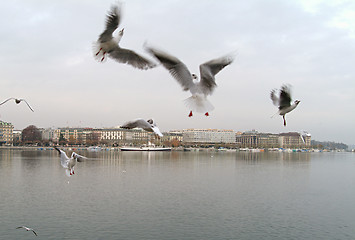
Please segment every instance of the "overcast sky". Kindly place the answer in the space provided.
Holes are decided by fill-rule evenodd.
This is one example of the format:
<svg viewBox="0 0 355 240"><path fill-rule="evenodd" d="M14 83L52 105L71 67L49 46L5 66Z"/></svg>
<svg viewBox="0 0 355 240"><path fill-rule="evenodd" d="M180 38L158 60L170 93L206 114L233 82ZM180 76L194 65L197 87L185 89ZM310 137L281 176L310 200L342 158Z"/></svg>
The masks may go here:
<svg viewBox="0 0 355 240"><path fill-rule="evenodd" d="M32 124L38 127L113 127L135 118L154 118L162 131L177 129L202 128L232 129L236 131L254 130L275 133L304 130L310 132L314 140L342 142L355 145L355 1L325 0L228 0L222 1L204 0L128 0L124 2L120 28L125 27L125 34L120 42L121 47L129 48L149 58L142 46L145 42L166 51L182 60L193 73L198 73L199 65L207 61L237 51L237 56L233 64L223 69L216 77L218 87L209 99L215 107L208 117L197 113L191 118L187 117L189 111L182 101L190 96L189 92L183 92L180 86L163 67L142 71L109 59L101 64L93 58L92 45L104 28L106 14L114 0L19 0L3 2L0 11L0 67L0 101L10 97L26 98L36 112L31 112L24 103L17 105L13 102L0 106L0 120L13 123L15 129L22 129ZM277 88L286 83L293 85L293 100L301 100L299 106L286 116L288 126L284 128L281 116L270 118L277 110L269 98L271 88Z"/></svg>

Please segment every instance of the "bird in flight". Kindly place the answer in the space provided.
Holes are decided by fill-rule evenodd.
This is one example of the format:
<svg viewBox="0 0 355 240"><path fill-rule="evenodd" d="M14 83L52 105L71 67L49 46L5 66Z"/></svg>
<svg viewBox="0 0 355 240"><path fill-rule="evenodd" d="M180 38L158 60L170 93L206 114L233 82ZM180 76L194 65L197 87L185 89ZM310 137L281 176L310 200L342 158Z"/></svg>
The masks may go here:
<svg viewBox="0 0 355 240"><path fill-rule="evenodd" d="M227 66L233 62L234 58L233 54L232 54L208 61L204 63L199 66L200 74L200 80L198 80L198 76L195 74L191 74L186 65L181 61L177 58L163 51L145 45L145 49L157 59L170 73L175 80L180 84L184 92L189 90L192 96L184 100L186 105L190 111L188 116L192 117L194 111L202 113L209 117L209 112L214 109L213 105L207 100L207 96L212 94L214 90L217 86L215 79L215 75L220 72L223 68Z"/></svg>
<svg viewBox="0 0 355 240"><path fill-rule="evenodd" d="M25 229L27 231L31 231L37 236L38 236L36 232L31 228L25 226L21 226L16 228L17 229Z"/></svg>
<svg viewBox="0 0 355 240"><path fill-rule="evenodd" d="M59 153L60 154L61 162L62 167L66 169L66 172L67 176L71 176L71 175L75 174L74 169L74 167L79 160L79 163L82 159L86 159L86 157L80 155L74 152L72 154L70 158L67 156L65 152L57 147L54 147Z"/></svg>
<svg viewBox="0 0 355 240"><path fill-rule="evenodd" d="M104 31L103 31L94 45L94 57L98 60L102 62L106 59L106 55L120 63L128 64L134 67L142 70L146 70L155 67L156 65L155 63L129 49L122 48L118 45L124 33L124 28L119 31L117 36L113 36L113 34L118 27L120 22L121 14L121 4L117 4L112 6L106 18L106 27Z"/></svg>
<svg viewBox="0 0 355 240"><path fill-rule="evenodd" d="M282 85L281 89L280 90L279 97L277 96L276 89L271 90L270 97L272 101L275 106L278 106L279 109L277 113L283 117L284 126L286 126L286 122L285 115L293 110L297 107L300 102L299 100L295 100L294 103L291 103L292 99L291 98L291 86L289 85Z"/></svg>
<svg viewBox="0 0 355 240"><path fill-rule="evenodd" d="M127 122L123 125L122 124L121 128L130 129L137 128L141 128L149 132L153 132L160 137L164 136L163 135L160 131L153 119L145 120L141 118L138 118L131 121Z"/></svg>
<svg viewBox="0 0 355 240"><path fill-rule="evenodd" d="M14 100L16 104L18 104L22 102L22 101L25 102L31 111L34 112L34 111L27 101L25 99L9 98L0 103L0 105L2 105L11 100Z"/></svg>

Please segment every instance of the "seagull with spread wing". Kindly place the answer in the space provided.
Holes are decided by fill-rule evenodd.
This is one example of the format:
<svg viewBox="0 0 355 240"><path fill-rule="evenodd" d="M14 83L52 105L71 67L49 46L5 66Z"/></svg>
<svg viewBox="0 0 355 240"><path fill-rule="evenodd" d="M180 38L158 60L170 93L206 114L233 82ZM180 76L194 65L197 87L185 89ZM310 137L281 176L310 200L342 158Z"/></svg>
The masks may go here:
<svg viewBox="0 0 355 240"><path fill-rule="evenodd" d="M121 128L130 129L137 128L141 128L146 131L151 132L153 132L160 137L164 136L163 135L160 131L153 119L145 120L141 118L137 118L137 119L127 122L123 125L122 124Z"/></svg>
<svg viewBox="0 0 355 240"><path fill-rule="evenodd" d="M14 100L16 104L18 104L22 102L22 101L25 102L31 111L34 112L34 111L27 101L25 99L9 98L4 101L0 103L0 105L2 105L11 100Z"/></svg>
<svg viewBox="0 0 355 240"><path fill-rule="evenodd" d="M291 100L291 86L289 85L283 85L280 90L279 97L278 97L276 93L276 89L271 90L270 97L272 101L275 106L278 106L279 110L277 113L283 117L284 125L285 126L286 126L286 122L285 115L293 110L297 107L300 102L299 100L295 100L291 105L292 98Z"/></svg>
<svg viewBox="0 0 355 240"><path fill-rule="evenodd" d="M124 28L118 32L118 36L113 36L114 31L117 29L120 22L121 14L121 8L120 4L111 7L106 19L106 27L99 37L97 41L94 45L94 57L98 60L102 62L106 59L106 55L120 63L128 64L134 67L142 70L146 70L154 67L157 65L151 61L131 50L119 47L119 43L124 33Z"/></svg>
<svg viewBox="0 0 355 240"><path fill-rule="evenodd" d="M189 91L193 95L185 100L185 104L190 110L189 117L192 117L194 111L203 113L207 116L209 116L209 111L212 111L214 108L212 104L207 100L207 96L212 94L214 90L217 86L215 79L215 75L221 71L225 67L233 62L234 58L232 54L205 62L199 66L200 74L200 79L198 82L198 76L195 74L191 74L186 65L177 58L163 51L151 47L145 46L146 50L156 58L170 73L175 80L176 79L183 89L183 91Z"/></svg>
<svg viewBox="0 0 355 240"><path fill-rule="evenodd" d="M31 228L25 226L21 226L16 228L17 229L25 229L27 231L32 231L37 237L37 233Z"/></svg>
<svg viewBox="0 0 355 240"><path fill-rule="evenodd" d="M80 155L74 152L72 154L70 158L67 156L65 152L57 147L54 147L59 153L60 154L61 162L62 167L66 169L66 175L69 176L75 174L74 169L74 167L79 160L79 163L82 159L86 159L86 157Z"/></svg>

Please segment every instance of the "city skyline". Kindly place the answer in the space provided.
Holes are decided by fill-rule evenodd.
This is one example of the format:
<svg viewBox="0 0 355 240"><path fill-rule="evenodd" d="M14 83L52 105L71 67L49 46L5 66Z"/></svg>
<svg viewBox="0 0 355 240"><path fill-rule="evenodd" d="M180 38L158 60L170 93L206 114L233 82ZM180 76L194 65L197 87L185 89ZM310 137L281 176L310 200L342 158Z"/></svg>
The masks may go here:
<svg viewBox="0 0 355 240"><path fill-rule="evenodd" d="M294 131L272 132L264 132L254 128L252 129L247 129L243 130L239 129L232 129L212 128L188 128L184 129L169 129L162 132L165 133L169 133L167 134L186 131L193 130L213 130L232 131L236 134L254 133L255 134L271 134L275 135L291 133L296 133L313 136L311 132L303 131ZM48 130L53 129L51 130L60 129L77 129L96 130L101 129L105 130L112 129L124 129L119 125L115 125L117 126L105 126L99 127L77 126L61 126L63 127L57 126L48 127L34 126L39 129ZM324 142L329 142L340 143L345 144L349 146L349 147L354 145L352 144L348 144L344 142L338 142L331 139L320 140L312 137L312 140ZM144 130L140 128L135 128L131 130L142 130L144 133ZM21 131L24 129L17 129L15 128L12 130L17 131ZM4 122L10 124L12 124L8 122ZM34 124L30 124L28 127ZM0 121L2 121L1 118Z"/></svg>
<svg viewBox="0 0 355 240"><path fill-rule="evenodd" d="M123 3L121 27L126 28L120 46L132 49L149 58L142 46L145 42L166 51L182 60L193 73L197 73L199 64L235 51L237 55L235 61L216 76L217 88L209 99L215 107L208 118L201 114L196 114L191 118L187 118L188 110L181 101L189 96L161 65L149 71L141 71L109 59L102 64L94 60L91 46L104 28L106 13L115 2L111 0L97 1L52 1L22 0L5 2L0 10L1 44L0 102L12 96L27 99L34 111L30 111L25 104L6 103L0 107L0 119L13 124L16 129L23 129L31 124L38 127L77 126L99 127L120 125L129 120L140 117L145 119L154 118L161 131L195 128L229 129L245 131L256 129L261 132L298 132L304 130L311 133L313 139L355 144L355 111L355 70L352 65L355 59L355 26L354 22L355 2L346 0L338 1L294 0L285 2L281 0L226 1L222 3L214 1L154 1L128 0ZM286 115L288 127L283 126L281 117L270 118L277 110L270 100L270 91L287 83L293 85L293 100L302 100L297 109Z"/></svg>

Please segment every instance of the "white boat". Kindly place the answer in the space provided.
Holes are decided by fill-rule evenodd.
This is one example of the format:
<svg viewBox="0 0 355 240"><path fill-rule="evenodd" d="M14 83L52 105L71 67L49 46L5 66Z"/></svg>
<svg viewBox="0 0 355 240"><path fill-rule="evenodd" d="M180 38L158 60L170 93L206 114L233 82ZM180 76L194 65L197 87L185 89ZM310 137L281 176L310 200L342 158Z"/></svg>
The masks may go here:
<svg viewBox="0 0 355 240"><path fill-rule="evenodd" d="M149 143L148 145L144 145L140 147L121 147L120 150L123 151L171 151L171 148L165 147L157 147L153 144Z"/></svg>
<svg viewBox="0 0 355 240"><path fill-rule="evenodd" d="M123 151L171 151L171 148L159 147L121 147L120 150Z"/></svg>

